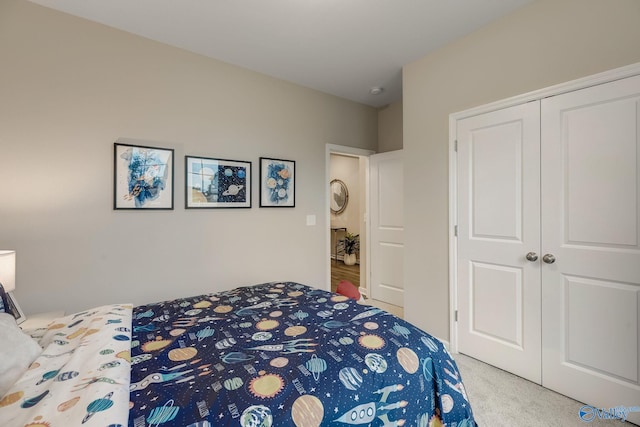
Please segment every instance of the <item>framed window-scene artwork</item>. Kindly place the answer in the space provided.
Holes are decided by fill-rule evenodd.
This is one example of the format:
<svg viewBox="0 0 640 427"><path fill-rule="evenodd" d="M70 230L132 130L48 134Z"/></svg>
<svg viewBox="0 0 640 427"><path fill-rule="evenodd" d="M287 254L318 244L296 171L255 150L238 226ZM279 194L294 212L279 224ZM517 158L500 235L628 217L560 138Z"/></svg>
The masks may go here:
<svg viewBox="0 0 640 427"><path fill-rule="evenodd" d="M295 161L260 157L260 207L295 207Z"/></svg>
<svg viewBox="0 0 640 427"><path fill-rule="evenodd" d="M114 152L114 209L150 210L159 209L169 210L173 209L174 150L170 149L115 143Z"/></svg>
<svg viewBox="0 0 640 427"><path fill-rule="evenodd" d="M251 162L234 160L185 156L186 187L185 192L185 208L251 208Z"/></svg>

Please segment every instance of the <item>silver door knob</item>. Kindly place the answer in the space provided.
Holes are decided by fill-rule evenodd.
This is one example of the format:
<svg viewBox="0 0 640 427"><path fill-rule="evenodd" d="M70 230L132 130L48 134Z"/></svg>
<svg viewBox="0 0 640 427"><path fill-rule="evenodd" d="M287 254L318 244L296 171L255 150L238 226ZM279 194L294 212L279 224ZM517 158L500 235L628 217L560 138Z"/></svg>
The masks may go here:
<svg viewBox="0 0 640 427"><path fill-rule="evenodd" d="M543 261L544 262L548 264L553 264L556 260L555 256L551 254L545 254L542 259Z"/></svg>
<svg viewBox="0 0 640 427"><path fill-rule="evenodd" d="M535 262L538 258L537 254L534 252L530 252L525 255L527 256L525 256L528 261Z"/></svg>

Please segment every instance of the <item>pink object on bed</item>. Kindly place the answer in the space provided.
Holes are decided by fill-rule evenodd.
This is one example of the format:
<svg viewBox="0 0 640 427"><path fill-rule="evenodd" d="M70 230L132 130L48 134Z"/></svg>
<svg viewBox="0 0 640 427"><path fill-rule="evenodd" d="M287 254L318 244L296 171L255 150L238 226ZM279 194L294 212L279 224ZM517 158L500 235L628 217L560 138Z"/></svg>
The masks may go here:
<svg viewBox="0 0 640 427"><path fill-rule="evenodd" d="M361 299L361 295L358 289L355 285L350 282L346 280L342 280L338 285L336 291L337 293L348 297L357 301Z"/></svg>

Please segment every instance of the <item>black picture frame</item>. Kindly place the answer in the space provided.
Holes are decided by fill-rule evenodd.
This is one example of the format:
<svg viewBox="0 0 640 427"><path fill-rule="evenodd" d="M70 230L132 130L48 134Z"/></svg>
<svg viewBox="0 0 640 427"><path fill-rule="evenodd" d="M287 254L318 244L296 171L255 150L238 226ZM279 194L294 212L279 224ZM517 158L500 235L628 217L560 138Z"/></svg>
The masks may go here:
<svg viewBox="0 0 640 427"><path fill-rule="evenodd" d="M174 150L169 148L153 147L120 143L116 142L114 146L114 210L173 210L174 206Z"/></svg>
<svg viewBox="0 0 640 427"><path fill-rule="evenodd" d="M296 190L295 173L295 161L289 160L260 157L260 207L295 207L295 194Z"/></svg>
<svg viewBox="0 0 640 427"><path fill-rule="evenodd" d="M252 163L248 161L192 156L185 156L185 209L236 208L252 208L251 198Z"/></svg>

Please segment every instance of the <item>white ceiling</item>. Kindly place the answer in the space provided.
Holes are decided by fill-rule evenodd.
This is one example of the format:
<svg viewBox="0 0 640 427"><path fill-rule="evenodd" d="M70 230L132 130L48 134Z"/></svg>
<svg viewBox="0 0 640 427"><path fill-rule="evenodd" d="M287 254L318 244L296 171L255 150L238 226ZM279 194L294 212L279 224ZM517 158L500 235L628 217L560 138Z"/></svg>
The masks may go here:
<svg viewBox="0 0 640 427"><path fill-rule="evenodd" d="M398 101L402 96L401 70L403 66L454 40L459 38L522 6L532 0L31 0L32 2L249 69L364 104L379 107ZM384 87L384 92L376 96L369 94L370 88Z"/></svg>

